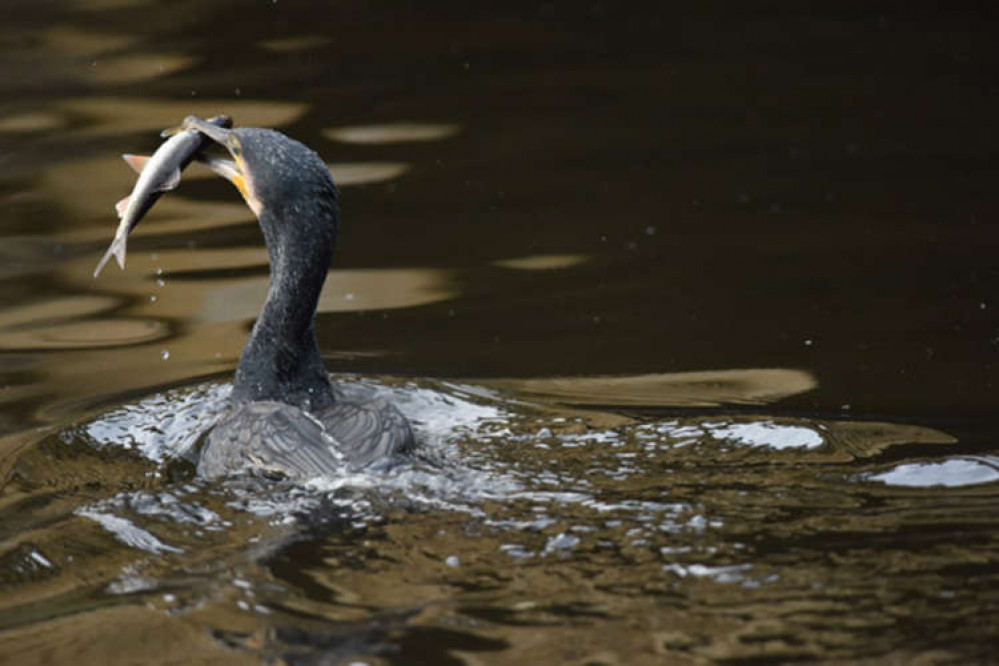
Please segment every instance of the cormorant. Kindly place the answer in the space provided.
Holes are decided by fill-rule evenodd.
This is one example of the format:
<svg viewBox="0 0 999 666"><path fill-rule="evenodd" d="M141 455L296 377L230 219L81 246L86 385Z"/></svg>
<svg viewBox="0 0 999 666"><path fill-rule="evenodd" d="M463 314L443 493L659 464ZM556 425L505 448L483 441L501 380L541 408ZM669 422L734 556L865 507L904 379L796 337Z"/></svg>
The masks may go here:
<svg viewBox="0 0 999 666"><path fill-rule="evenodd" d="M360 468L411 450L415 443L408 420L390 403L347 386L333 387L323 365L314 331L315 312L337 239L339 220L338 190L325 163L311 149L275 130L255 128L226 129L189 115L181 129L195 129L225 147L233 161L204 157L204 163L236 186L260 223L270 260L269 294L240 357L231 394L232 407L210 431L198 462L198 474L209 478L246 471L304 479L344 468Z"/></svg>

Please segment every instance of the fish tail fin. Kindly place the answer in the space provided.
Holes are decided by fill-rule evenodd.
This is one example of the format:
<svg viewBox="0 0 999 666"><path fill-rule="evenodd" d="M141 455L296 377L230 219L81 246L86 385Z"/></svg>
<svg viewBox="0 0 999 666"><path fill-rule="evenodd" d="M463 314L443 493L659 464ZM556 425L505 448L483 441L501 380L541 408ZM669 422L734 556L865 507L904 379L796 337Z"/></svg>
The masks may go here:
<svg viewBox="0 0 999 666"><path fill-rule="evenodd" d="M122 271L125 267L126 252L127 238L127 234L121 236L120 241L116 240L112 247L115 258L119 266Z"/></svg>
<svg viewBox="0 0 999 666"><path fill-rule="evenodd" d="M114 240L105 253L94 270L93 277L96 279L99 275L112 256L114 256L120 268L124 269L125 263L127 240L127 236L122 236Z"/></svg>
<svg viewBox="0 0 999 666"><path fill-rule="evenodd" d="M112 244L105 253L99 262L93 273L93 278L96 279L107 263L112 255L114 249L114 245Z"/></svg>

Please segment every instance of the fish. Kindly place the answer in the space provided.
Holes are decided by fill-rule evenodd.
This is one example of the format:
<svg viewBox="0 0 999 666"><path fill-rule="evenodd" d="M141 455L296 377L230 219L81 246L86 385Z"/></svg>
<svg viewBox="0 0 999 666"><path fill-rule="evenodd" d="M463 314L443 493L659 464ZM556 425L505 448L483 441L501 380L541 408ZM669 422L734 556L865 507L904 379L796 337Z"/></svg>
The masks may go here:
<svg viewBox="0 0 999 666"><path fill-rule="evenodd" d="M180 183L182 171L210 141L205 135L193 129L164 131L163 136L169 136L151 156L124 154L123 158L139 175L131 193L114 205L120 221L113 240L94 271L93 277L97 278L111 256L115 257L120 268L124 269L128 236L164 192L175 189ZM232 118L223 114L212 118L206 122L225 128L232 128Z"/></svg>

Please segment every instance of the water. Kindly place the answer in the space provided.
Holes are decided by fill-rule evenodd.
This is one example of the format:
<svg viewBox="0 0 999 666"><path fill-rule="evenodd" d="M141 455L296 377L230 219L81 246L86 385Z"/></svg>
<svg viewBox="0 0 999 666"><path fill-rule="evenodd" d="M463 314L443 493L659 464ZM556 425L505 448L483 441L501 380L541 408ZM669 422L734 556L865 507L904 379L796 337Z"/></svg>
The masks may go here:
<svg viewBox="0 0 999 666"><path fill-rule="evenodd" d="M530 4L316 8L295 3L166 5L95 1L0 9L0 452L0 663L228 663L377 664L546 663L595 664L851 662L990 663L999 638L996 515L999 481L993 377L999 326L994 255L995 50L982 16L938 9L758 8ZM320 151L343 189L344 230L318 319L321 349L337 381L364 383L399 404L419 432L418 455L394 469L322 476L300 486L252 480L206 483L193 476L197 445L225 405L233 366L266 290L266 256L255 221L229 185L191 167L180 189L164 197L131 238L127 269L89 278L117 223L111 208L134 181L117 154L155 149L158 131L188 115L224 111L240 124L278 127Z"/></svg>

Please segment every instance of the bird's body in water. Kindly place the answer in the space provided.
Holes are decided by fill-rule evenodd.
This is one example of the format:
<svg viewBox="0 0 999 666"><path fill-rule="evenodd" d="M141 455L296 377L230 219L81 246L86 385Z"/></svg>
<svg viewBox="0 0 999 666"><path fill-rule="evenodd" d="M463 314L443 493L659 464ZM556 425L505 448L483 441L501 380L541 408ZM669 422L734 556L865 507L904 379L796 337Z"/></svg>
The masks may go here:
<svg viewBox="0 0 999 666"><path fill-rule="evenodd" d="M208 435L197 466L200 476L215 477L242 472L272 474L302 479L388 460L413 448L413 433L405 417L388 401L349 388L332 386L322 362L314 330L315 311L337 240L339 221L338 191L325 163L305 145L273 130L253 128L224 129L189 116L182 129L196 129L226 148L234 160L203 158L210 168L235 184L259 220L270 259L270 286L268 296L239 360L232 391L232 406Z"/></svg>

